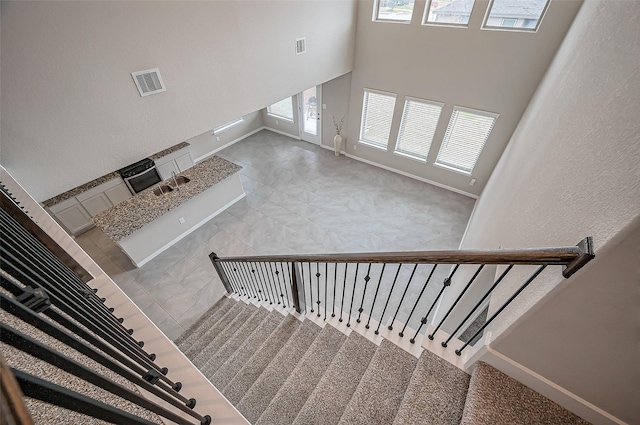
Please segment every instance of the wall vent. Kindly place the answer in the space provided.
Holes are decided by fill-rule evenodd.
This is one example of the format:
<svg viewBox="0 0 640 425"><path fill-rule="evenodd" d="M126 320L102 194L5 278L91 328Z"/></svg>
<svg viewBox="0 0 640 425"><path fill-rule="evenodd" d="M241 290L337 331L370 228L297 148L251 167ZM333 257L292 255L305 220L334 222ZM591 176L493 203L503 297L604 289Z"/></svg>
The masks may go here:
<svg viewBox="0 0 640 425"><path fill-rule="evenodd" d="M306 53L306 39L304 36L303 38L299 38L295 40L296 55L300 55Z"/></svg>
<svg viewBox="0 0 640 425"><path fill-rule="evenodd" d="M166 91L166 89L158 68L136 72L131 73L139 92L142 97Z"/></svg>

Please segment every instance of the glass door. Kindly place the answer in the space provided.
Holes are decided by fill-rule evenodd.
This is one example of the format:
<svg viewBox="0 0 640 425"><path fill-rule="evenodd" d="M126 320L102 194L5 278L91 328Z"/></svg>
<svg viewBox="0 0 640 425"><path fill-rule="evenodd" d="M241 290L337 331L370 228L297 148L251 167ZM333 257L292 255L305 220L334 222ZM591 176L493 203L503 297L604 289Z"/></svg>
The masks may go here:
<svg viewBox="0 0 640 425"><path fill-rule="evenodd" d="M321 111L322 107L321 96L321 86L315 86L304 91L298 94L300 132L302 140L317 144L321 144Z"/></svg>

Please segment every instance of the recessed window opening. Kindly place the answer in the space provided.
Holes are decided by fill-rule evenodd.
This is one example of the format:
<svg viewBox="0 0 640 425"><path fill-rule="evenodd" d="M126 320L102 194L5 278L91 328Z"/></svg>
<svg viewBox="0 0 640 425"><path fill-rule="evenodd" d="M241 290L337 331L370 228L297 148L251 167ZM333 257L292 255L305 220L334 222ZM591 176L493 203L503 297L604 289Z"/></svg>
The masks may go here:
<svg viewBox="0 0 640 425"><path fill-rule="evenodd" d="M423 24L430 25L439 25L450 26L467 27L475 2L475 0L428 0L425 9L425 13L423 19Z"/></svg>
<svg viewBox="0 0 640 425"><path fill-rule="evenodd" d="M235 126L243 122L243 117L239 117L241 118L236 119L225 124L221 126L214 128L213 133L214 134L218 134Z"/></svg>
<svg viewBox="0 0 640 425"><path fill-rule="evenodd" d="M406 97L401 124L396 145L395 152L401 154L406 155L412 158L426 161L435 133L437 127L443 104L414 98Z"/></svg>
<svg viewBox="0 0 640 425"><path fill-rule="evenodd" d="M293 122L294 119L293 114L293 107L292 98L288 97L267 107L267 111L269 115L287 120Z"/></svg>
<svg viewBox="0 0 640 425"><path fill-rule="evenodd" d="M415 0L379 0L375 3L374 10L374 14L373 21L379 21L395 22L406 23L410 23L414 7Z"/></svg>
<svg viewBox="0 0 640 425"><path fill-rule="evenodd" d="M550 0L492 0L488 8L483 25L484 29L497 29L536 32L539 27L541 21L549 6Z"/></svg>
<svg viewBox="0 0 640 425"><path fill-rule="evenodd" d="M396 98L396 94L377 91L365 88L359 142L386 150L388 142L395 105Z"/></svg>

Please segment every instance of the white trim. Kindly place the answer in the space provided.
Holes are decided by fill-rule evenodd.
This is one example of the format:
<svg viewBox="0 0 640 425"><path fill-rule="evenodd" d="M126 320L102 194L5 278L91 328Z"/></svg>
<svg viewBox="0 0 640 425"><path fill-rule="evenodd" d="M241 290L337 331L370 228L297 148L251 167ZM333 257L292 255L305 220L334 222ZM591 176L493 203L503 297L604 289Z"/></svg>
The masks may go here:
<svg viewBox="0 0 640 425"><path fill-rule="evenodd" d="M204 160L218 152L244 139L266 128L267 127L261 126L261 127L237 138L199 157L194 159L194 165Z"/></svg>
<svg viewBox="0 0 640 425"><path fill-rule="evenodd" d="M492 349L486 342L485 345L477 351L472 353L464 359L465 370L470 370L478 360L488 364L546 397L589 422L596 424L619 425L628 425L627 423L562 387L500 353ZM486 341L490 340L491 334L486 336Z"/></svg>
<svg viewBox="0 0 640 425"><path fill-rule="evenodd" d="M449 190L469 197L474 199L478 199L478 195L475 195L444 184L440 183L418 176L384 165L375 162L341 151L345 156L389 171L424 182L429 184ZM336 150L334 148L323 144L321 144L320 147L333 151Z"/></svg>
<svg viewBox="0 0 640 425"><path fill-rule="evenodd" d="M239 124L244 121L244 117L240 117L227 123L213 129L213 135L216 135L221 133Z"/></svg>
<svg viewBox="0 0 640 425"><path fill-rule="evenodd" d="M464 24L452 23L444 22L440 23L436 21L434 22L427 21L429 13L430 8L433 0L427 0L423 14L423 19L422 17L421 25L428 26L436 26L456 28L468 28L469 24ZM469 21L473 13L473 9L476 5L476 1L474 0L470 14Z"/></svg>
<svg viewBox="0 0 640 425"><path fill-rule="evenodd" d="M416 156L411 154L396 150L394 150L393 153L395 155L412 160L425 164L427 163L427 159L425 158Z"/></svg>
<svg viewBox="0 0 640 425"><path fill-rule="evenodd" d="M463 171L463 170L452 167L445 164L435 162L431 165L441 168L445 170L450 171L466 176L471 176L472 172Z"/></svg>
<svg viewBox="0 0 640 425"><path fill-rule="evenodd" d="M267 115L276 119L283 120L290 123L294 124L295 123L294 119L287 117L275 114L267 111Z"/></svg>
<svg viewBox="0 0 640 425"><path fill-rule="evenodd" d="M300 136L298 136L288 133L278 130L266 126L262 128L279 134L293 138L297 140L302 140Z"/></svg>
<svg viewBox="0 0 640 425"><path fill-rule="evenodd" d="M546 0L546 3L535 27L534 28L516 27L490 26L486 25L490 16L492 8L494 4L495 0L491 0L487 8L480 28L481 30L500 31L506 31L528 33L537 33L549 7L551 0Z"/></svg>
<svg viewBox="0 0 640 425"><path fill-rule="evenodd" d="M388 145L384 146L377 144L367 140L360 139L359 141L358 139L358 144L373 148L387 152L389 147Z"/></svg>
<svg viewBox="0 0 640 425"><path fill-rule="evenodd" d="M206 217L186 232L177 237L160 248L141 261L137 262L127 255L130 259L137 267L141 267L170 247L185 237L228 208L246 196L246 193L243 192L242 194L231 201L214 212L210 215ZM121 251L126 254L128 254L123 250Z"/></svg>

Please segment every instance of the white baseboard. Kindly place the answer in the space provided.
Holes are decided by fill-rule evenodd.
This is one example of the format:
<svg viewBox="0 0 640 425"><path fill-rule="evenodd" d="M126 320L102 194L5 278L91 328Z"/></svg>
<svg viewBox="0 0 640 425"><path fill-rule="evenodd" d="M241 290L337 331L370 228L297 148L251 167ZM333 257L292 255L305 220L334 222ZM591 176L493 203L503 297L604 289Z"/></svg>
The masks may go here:
<svg viewBox="0 0 640 425"><path fill-rule="evenodd" d="M301 140L301 137L275 129L265 126L264 129L280 134L285 136L290 137L297 140Z"/></svg>
<svg viewBox="0 0 640 425"><path fill-rule="evenodd" d="M486 343L485 345L465 359L465 369L470 370L477 361L482 361L488 364L546 397L589 422L594 424L613 425L630 425L625 422L551 381L493 349ZM491 335L487 335L486 340L490 340Z"/></svg>
<svg viewBox="0 0 640 425"><path fill-rule="evenodd" d="M266 128L262 126L258 128L229 142L220 147L217 148L199 157L194 159L194 163L196 164L206 159L220 151L258 132Z"/></svg>

